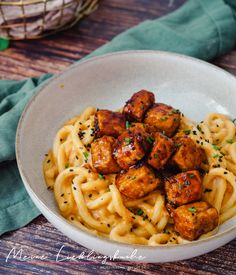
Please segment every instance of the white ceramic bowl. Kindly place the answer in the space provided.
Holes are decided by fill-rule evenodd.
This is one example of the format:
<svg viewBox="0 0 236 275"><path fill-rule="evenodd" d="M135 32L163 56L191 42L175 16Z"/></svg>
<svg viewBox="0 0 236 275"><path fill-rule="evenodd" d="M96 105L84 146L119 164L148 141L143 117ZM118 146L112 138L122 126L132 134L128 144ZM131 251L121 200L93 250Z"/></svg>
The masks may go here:
<svg viewBox="0 0 236 275"><path fill-rule="evenodd" d="M157 102L164 102L178 108L190 118L198 121L203 119L209 112L219 112L229 114L236 118L236 78L217 67L196 59L171 53L151 51L132 51L128 52L116 53L94 58L77 63L58 76L56 76L43 87L31 101L26 108L20 120L17 132L16 147L17 161L22 179L29 194L36 205L42 213L53 225L70 238L82 245L108 256L112 256L119 249L119 256L129 256L135 248L138 256L146 257L141 259L135 257L128 260L147 262L161 262L181 260L189 258L209 252L223 245L236 237L236 216L220 226L220 230L216 235L209 238L182 245L168 245L156 247L123 244L90 234L75 227L68 222L60 215L52 192L46 189L42 171L42 162L45 154L52 145L56 132L65 121L75 115L80 113L88 106L95 106L99 108L118 109L134 92L143 88L155 92Z"/></svg>

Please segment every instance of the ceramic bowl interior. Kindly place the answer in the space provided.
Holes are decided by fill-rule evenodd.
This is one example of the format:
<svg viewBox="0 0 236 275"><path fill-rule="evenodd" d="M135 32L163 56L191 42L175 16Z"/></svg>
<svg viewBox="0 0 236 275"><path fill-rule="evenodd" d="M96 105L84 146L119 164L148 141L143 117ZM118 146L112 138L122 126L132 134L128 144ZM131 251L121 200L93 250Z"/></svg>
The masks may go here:
<svg viewBox="0 0 236 275"><path fill-rule="evenodd" d="M34 202L46 218L56 227L66 235L82 245L106 255L112 256L118 248L120 256L128 256L135 248L143 258L133 257L131 261L154 262L160 262L186 259L195 256L208 252L226 243L236 237L236 216L220 226L219 232L214 236L207 239L182 245L169 245L154 247L122 244L84 232L70 224L60 215L52 192L47 190L43 177L42 166L44 155L52 145L55 134L65 121L75 115L79 114L88 106L93 106L115 110L124 105L125 101L135 92L141 89L145 89L155 92L156 101L169 104L179 109L192 120L201 121L209 112L217 112L228 114L232 117L236 117L236 79L228 73L210 64L188 57L164 52L144 51L134 51L106 55L80 62L72 66L60 75L55 77L45 85L41 89L28 105L23 113L18 127L16 145L17 160L20 172L26 188Z"/></svg>

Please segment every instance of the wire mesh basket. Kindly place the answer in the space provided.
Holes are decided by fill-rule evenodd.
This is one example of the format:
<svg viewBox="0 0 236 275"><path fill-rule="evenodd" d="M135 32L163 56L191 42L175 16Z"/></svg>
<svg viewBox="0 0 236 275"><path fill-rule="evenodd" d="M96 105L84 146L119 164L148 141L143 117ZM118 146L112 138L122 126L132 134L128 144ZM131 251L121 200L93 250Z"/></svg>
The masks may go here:
<svg viewBox="0 0 236 275"><path fill-rule="evenodd" d="M72 26L84 16L89 14L95 10L99 0L0 0L0 36L13 40L28 39L34 39L49 35L68 28Z"/></svg>

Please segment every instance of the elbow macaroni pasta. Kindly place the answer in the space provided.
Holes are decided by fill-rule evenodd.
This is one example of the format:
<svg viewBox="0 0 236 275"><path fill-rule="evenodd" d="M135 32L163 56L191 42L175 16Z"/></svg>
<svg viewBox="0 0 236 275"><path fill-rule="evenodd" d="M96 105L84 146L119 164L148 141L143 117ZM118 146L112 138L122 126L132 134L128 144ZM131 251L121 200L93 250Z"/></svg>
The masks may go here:
<svg viewBox="0 0 236 275"><path fill-rule="evenodd" d="M183 243L188 242L176 234L173 229L173 222L166 209L164 195L157 189L141 199L131 200L124 199L115 185L115 174L103 176L92 171L90 164L91 160L90 145L94 139L94 116L97 108L89 107L82 114L71 119L57 132L53 145L53 149L48 152L43 163L43 172L48 189L52 189L61 214L73 224L83 230L121 242L132 244L141 244L153 246L172 243ZM220 224L236 214L236 155L235 124L226 116L218 114L211 114L199 125L195 125L182 116L180 131L187 127L192 130L190 136L206 152L207 162L202 167L206 172L203 181L204 190L203 199L215 206L220 215ZM142 214L137 214L137 208Z"/></svg>

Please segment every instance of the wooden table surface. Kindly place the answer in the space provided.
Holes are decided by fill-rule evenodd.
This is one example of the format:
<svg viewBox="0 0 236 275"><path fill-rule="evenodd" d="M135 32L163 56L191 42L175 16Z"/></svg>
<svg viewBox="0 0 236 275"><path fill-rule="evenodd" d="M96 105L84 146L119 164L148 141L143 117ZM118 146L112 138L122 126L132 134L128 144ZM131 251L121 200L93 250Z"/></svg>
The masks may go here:
<svg viewBox="0 0 236 275"><path fill-rule="evenodd" d="M0 274L102 274L183 274L236 274L236 240L208 254L184 261L160 264L142 264L122 263L110 261L104 264L85 259L78 263L64 262L56 262L55 259L58 252L64 244L61 256L78 256L83 250L87 256L90 251L67 238L56 229L41 215L24 228L5 234L1 237L0 256ZM71 29L53 36L36 41L22 41L12 42L9 49L0 53L0 79L21 79L25 77L37 76L43 73L58 73L75 61L81 58L113 38L117 34L130 27L146 19L153 19L173 11L185 2L185 0L106 0L102 0L99 9ZM236 48L232 52L211 62L236 75ZM43 257L45 259L35 259L24 261L11 259L6 263L6 258L10 251L15 248L17 252L22 248L22 256Z"/></svg>

